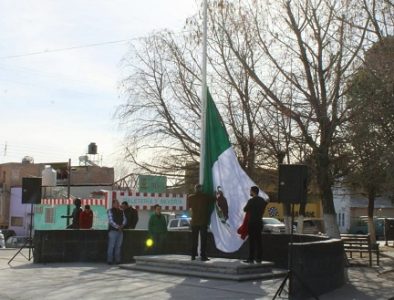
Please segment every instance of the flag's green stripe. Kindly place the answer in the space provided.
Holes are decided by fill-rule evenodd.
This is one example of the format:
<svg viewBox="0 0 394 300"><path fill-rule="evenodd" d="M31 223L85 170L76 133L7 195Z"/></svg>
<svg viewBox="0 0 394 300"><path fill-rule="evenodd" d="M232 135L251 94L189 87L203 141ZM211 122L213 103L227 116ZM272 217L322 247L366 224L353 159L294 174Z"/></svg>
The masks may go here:
<svg viewBox="0 0 394 300"><path fill-rule="evenodd" d="M205 193L213 194L216 187L213 187L212 172L212 168L214 164L222 153L231 146L228 136L227 132L223 123L221 117L209 92L207 89L207 99L206 122L205 145L204 175L203 189Z"/></svg>

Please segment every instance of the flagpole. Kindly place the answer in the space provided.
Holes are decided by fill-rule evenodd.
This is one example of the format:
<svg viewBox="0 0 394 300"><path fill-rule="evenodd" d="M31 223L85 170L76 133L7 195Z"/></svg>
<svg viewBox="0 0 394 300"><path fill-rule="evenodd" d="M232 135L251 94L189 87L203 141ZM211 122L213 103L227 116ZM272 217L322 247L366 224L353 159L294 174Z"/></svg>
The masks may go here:
<svg viewBox="0 0 394 300"><path fill-rule="evenodd" d="M204 1L203 6L203 39L202 44L203 48L202 59L202 80L201 103L201 119L200 152L200 156L199 177L199 183L203 185L204 177L204 167L206 147L205 137L206 131L206 120L207 98L207 0L202 0Z"/></svg>

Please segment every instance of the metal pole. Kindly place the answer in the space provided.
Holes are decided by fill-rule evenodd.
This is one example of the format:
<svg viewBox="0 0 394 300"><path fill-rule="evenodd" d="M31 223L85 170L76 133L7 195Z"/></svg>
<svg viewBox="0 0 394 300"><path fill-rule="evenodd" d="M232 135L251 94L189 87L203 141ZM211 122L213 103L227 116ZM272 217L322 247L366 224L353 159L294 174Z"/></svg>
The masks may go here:
<svg viewBox="0 0 394 300"><path fill-rule="evenodd" d="M201 107L201 125L200 148L200 158L199 179L199 183L203 185L204 177L204 169L206 146L205 140L206 126L206 119L207 97L207 0L204 0L203 15L203 41L202 46L203 44L202 63L202 84Z"/></svg>
<svg viewBox="0 0 394 300"><path fill-rule="evenodd" d="M69 201L70 197L70 193L71 177L71 159L69 159L68 164L68 175L67 192L67 197L68 201L67 208L67 216L71 215L70 214L71 208ZM70 224L70 218L67 217L67 228Z"/></svg>
<svg viewBox="0 0 394 300"><path fill-rule="evenodd" d="M29 249L28 260L30 261L33 256L32 255L32 249L33 245L32 240L33 221L33 203L31 203L30 220L29 237Z"/></svg>

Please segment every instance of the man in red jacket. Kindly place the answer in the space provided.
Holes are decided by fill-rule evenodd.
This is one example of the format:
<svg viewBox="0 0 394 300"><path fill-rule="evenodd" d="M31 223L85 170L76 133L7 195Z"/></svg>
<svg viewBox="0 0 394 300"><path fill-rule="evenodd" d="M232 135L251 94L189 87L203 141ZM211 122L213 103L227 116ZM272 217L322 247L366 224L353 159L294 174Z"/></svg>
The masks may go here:
<svg viewBox="0 0 394 300"><path fill-rule="evenodd" d="M93 213L91 209L90 210L90 205L85 205L84 209L85 210L80 213L79 220L80 229L90 229L92 228L93 220Z"/></svg>

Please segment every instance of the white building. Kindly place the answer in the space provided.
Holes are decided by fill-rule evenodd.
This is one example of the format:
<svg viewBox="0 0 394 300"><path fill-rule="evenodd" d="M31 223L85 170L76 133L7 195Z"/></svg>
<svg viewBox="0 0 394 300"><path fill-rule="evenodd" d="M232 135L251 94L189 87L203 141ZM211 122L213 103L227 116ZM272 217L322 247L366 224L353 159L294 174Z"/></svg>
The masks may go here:
<svg viewBox="0 0 394 300"><path fill-rule="evenodd" d="M333 188L334 205L337 216L337 223L341 233L348 233L351 226L356 219L361 216L368 216L368 199L359 193L338 182ZM383 197L378 197L375 199L374 212L374 216L379 217L394 217L394 208L393 201L387 196Z"/></svg>

